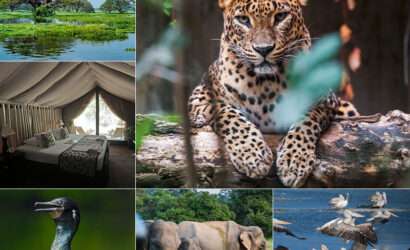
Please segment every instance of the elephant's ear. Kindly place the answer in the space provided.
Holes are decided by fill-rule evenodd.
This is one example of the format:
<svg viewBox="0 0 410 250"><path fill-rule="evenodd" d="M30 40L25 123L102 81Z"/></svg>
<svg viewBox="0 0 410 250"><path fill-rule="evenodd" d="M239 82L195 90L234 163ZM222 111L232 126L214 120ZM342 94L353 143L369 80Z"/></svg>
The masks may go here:
<svg viewBox="0 0 410 250"><path fill-rule="evenodd" d="M241 232L240 235L240 241L243 246L248 250L250 250L251 249L252 241L250 233L246 232Z"/></svg>

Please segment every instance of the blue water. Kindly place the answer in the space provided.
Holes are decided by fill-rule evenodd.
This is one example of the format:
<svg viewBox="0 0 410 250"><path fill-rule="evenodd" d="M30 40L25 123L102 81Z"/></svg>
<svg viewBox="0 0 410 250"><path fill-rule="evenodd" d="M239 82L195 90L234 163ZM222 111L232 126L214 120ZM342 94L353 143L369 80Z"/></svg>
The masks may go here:
<svg viewBox="0 0 410 250"><path fill-rule="evenodd" d="M131 61L135 60L135 51L126 51L127 48L135 48L136 34L129 34L127 39L123 40L117 40L106 42L92 42L79 40L69 41L62 41L59 43L47 45L49 48L46 50L35 45L35 42L27 45L25 50L18 46L14 47L0 43L0 61L38 60L41 61L49 60L68 61L93 61L97 60L108 61Z"/></svg>
<svg viewBox="0 0 410 250"><path fill-rule="evenodd" d="M285 246L292 250L305 250L314 248L319 249L321 244L327 245L330 250L339 250L342 246L350 250L351 244L345 243L342 239L325 235L314 230L329 221L341 215L338 212L329 208L328 201L339 194L343 194L350 193L350 198L348 208L361 208L360 213L366 216L365 218L359 218L356 222L357 224L365 222L366 218L371 215L372 209L364 209L370 205L369 197L377 191L384 191L387 195L388 203L386 207L392 210L400 218L392 218L389 222L383 225L377 223L375 230L378 236L378 243L374 248L378 250L405 250L410 249L410 190L404 190L378 189L380 190L343 189L341 190L280 190L274 191L274 218L291 222L293 223L287 227L296 235L306 237L308 240L298 240L281 233L274 233L274 246L276 247L280 245Z"/></svg>

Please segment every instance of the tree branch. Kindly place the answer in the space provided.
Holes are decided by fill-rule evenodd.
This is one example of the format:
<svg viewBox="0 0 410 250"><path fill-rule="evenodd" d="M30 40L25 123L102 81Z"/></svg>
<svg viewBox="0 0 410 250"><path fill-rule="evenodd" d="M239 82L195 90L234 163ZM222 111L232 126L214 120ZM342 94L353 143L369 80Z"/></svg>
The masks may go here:
<svg viewBox="0 0 410 250"><path fill-rule="evenodd" d="M399 111L393 111L383 116L379 115L363 117L341 121L334 122L322 137L317 148L318 160L314 171L308 180L306 187L400 187L410 185L410 115ZM156 134L145 138L143 145L137 155L137 187L180 187L185 185L186 181L184 143L181 129L175 125L158 122L155 129ZM269 176L261 180L252 180L234 171L227 156L223 160L216 136L209 127L192 131L192 143L194 150L194 159L201 187L282 187L275 173L274 166ZM266 135L265 138L274 152L283 135Z"/></svg>

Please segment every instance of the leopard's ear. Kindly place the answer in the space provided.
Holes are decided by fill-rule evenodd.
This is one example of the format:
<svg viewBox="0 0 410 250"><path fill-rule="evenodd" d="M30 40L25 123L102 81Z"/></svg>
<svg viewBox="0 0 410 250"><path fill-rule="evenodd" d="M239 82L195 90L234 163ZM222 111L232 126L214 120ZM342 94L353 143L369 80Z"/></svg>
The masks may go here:
<svg viewBox="0 0 410 250"><path fill-rule="evenodd" d="M221 9L225 9L229 7L230 7L230 5L235 1L233 0L218 0L219 2L219 6Z"/></svg>
<svg viewBox="0 0 410 250"><path fill-rule="evenodd" d="M297 0L301 6L306 6L308 2L308 0Z"/></svg>

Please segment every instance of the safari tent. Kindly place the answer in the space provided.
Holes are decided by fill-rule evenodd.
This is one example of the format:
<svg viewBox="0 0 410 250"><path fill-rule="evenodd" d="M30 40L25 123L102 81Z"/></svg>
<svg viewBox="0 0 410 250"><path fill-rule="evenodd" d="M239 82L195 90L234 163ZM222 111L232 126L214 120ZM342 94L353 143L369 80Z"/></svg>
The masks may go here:
<svg viewBox="0 0 410 250"><path fill-rule="evenodd" d="M0 63L0 113L1 143L0 172L0 178L6 176L10 185L23 184L30 186L42 185L53 186L67 185L132 186L133 160L132 154L133 148L132 142L134 127L134 113L135 65L130 62L44 62L40 63L24 62ZM6 182L0 182L1 186Z"/></svg>

